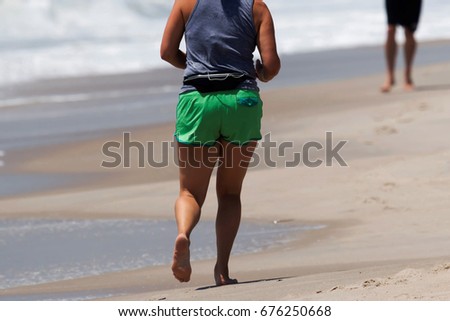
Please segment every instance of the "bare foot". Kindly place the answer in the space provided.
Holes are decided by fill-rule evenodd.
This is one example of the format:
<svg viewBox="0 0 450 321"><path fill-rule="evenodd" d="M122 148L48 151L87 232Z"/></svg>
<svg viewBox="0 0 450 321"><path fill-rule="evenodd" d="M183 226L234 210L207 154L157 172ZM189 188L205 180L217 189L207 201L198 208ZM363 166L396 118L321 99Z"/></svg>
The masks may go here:
<svg viewBox="0 0 450 321"><path fill-rule="evenodd" d="M183 282L187 282L190 280L190 276L192 271L190 263L190 249L189 251L190 242L185 234L181 234L176 238L175 245L172 267L173 274L178 281Z"/></svg>
<svg viewBox="0 0 450 321"><path fill-rule="evenodd" d="M237 279L231 279L228 275L228 269L224 272L223 273L219 271L218 267L216 266L214 270L215 281L217 286L221 286L226 285L235 284L239 283Z"/></svg>
<svg viewBox="0 0 450 321"><path fill-rule="evenodd" d="M387 80L381 87L380 89L382 93L386 93L390 92L391 88L395 85L395 81L391 81Z"/></svg>
<svg viewBox="0 0 450 321"><path fill-rule="evenodd" d="M404 91L410 92L415 90L415 86L414 85L412 82L408 82L404 84Z"/></svg>

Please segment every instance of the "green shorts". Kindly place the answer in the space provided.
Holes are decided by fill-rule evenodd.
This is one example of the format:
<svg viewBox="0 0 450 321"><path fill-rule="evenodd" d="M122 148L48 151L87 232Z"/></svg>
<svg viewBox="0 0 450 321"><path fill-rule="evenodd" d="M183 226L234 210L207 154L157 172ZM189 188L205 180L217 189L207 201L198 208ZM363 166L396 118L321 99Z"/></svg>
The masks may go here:
<svg viewBox="0 0 450 321"><path fill-rule="evenodd" d="M205 93L194 91L180 94L176 112L176 126L175 137L180 143L213 146L220 138L235 144L243 145L249 142L261 139L261 134L262 102L258 92L250 90L240 90L235 90Z"/></svg>

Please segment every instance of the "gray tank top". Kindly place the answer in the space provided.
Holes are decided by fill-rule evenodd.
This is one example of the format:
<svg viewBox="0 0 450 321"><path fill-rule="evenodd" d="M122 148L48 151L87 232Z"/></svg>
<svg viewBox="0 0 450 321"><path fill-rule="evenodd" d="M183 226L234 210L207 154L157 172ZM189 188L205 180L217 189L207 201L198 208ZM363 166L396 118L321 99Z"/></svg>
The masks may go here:
<svg viewBox="0 0 450 321"><path fill-rule="evenodd" d="M253 53L256 47L256 31L253 19L253 0L198 0L185 27L185 34L187 62L187 66L184 72L184 78L200 75L222 73L241 73L249 77L237 87L241 89L259 90L256 81L256 73L253 60ZM195 90L195 86L183 85L181 92Z"/></svg>

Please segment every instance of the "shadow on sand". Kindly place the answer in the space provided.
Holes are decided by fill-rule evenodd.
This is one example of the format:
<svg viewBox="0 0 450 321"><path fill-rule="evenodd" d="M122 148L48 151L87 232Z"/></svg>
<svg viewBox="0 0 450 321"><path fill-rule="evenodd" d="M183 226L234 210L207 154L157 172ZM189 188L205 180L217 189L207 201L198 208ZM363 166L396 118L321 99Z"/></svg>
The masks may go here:
<svg viewBox="0 0 450 321"><path fill-rule="evenodd" d="M435 91L450 90L450 84L438 84L434 85L430 85L416 86L415 90L418 91Z"/></svg>
<svg viewBox="0 0 450 321"><path fill-rule="evenodd" d="M279 282L283 280L293 278L293 276L287 276L285 277L280 277L265 279L251 280L249 281L239 282L236 284L235 285L249 284L256 283L274 281ZM214 288L221 287L216 285L210 285L212 286L208 286L197 288L196 291L200 291Z"/></svg>

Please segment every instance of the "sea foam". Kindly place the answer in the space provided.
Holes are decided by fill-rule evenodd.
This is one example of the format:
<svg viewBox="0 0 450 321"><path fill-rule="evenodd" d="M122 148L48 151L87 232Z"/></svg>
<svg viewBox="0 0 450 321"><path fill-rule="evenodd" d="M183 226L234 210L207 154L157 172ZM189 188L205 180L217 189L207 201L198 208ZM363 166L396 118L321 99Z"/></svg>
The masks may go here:
<svg viewBox="0 0 450 321"><path fill-rule="evenodd" d="M0 3L0 85L8 84L38 79L97 74L108 74L147 70L164 65L159 56L159 47L165 24L173 2L164 0L5 0ZM338 0L332 1L318 0L314 1L266 0L274 18L279 51L283 54L369 45L380 45L384 41L386 24L383 0ZM450 38L450 22L448 15L450 4L449 0L426 0L424 4L423 11L417 36L419 40L428 40Z"/></svg>

